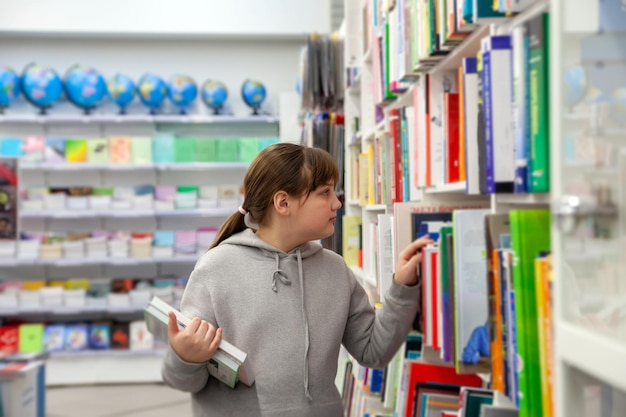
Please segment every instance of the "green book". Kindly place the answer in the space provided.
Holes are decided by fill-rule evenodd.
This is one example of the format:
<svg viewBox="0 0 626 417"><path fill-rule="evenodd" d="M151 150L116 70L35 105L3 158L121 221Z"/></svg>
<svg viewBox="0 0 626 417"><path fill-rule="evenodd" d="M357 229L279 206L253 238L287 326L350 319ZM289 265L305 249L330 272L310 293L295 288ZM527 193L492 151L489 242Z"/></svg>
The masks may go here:
<svg viewBox="0 0 626 417"><path fill-rule="evenodd" d="M280 142L280 138L274 137L267 137L265 138L260 138L259 141L259 151L264 149L267 147Z"/></svg>
<svg viewBox="0 0 626 417"><path fill-rule="evenodd" d="M536 302L535 258L542 252L550 251L550 210L537 210L510 210L510 217L511 241L513 253L513 286L515 297L515 316L517 351L519 360L522 364L518 370L519 412L519 417L534 417L542 415L542 398L539 341L538 314Z"/></svg>
<svg viewBox="0 0 626 417"><path fill-rule="evenodd" d="M239 159L238 140L235 138L226 138L222 139L217 139L217 147L216 149L217 161L222 162L237 162Z"/></svg>
<svg viewBox="0 0 626 417"><path fill-rule="evenodd" d="M259 152L260 148L259 138L243 138L239 140L239 158L241 162L252 162Z"/></svg>
<svg viewBox="0 0 626 417"><path fill-rule="evenodd" d="M91 139L87 141L87 162L92 163L109 163L109 143L108 139L102 138L98 138L96 139Z"/></svg>
<svg viewBox="0 0 626 417"><path fill-rule="evenodd" d="M153 146L151 137L132 137L131 139L132 159L133 163L141 163L139 164L152 163L153 161Z"/></svg>
<svg viewBox="0 0 626 417"><path fill-rule="evenodd" d="M43 345L44 325L40 323L34 323L32 324L21 324L19 327L19 336L18 344L20 353L34 353L43 351Z"/></svg>
<svg viewBox="0 0 626 417"><path fill-rule="evenodd" d="M193 138L177 137L174 142L174 161L178 163L184 163L195 162L195 141Z"/></svg>
<svg viewBox="0 0 626 417"><path fill-rule="evenodd" d="M216 140L213 139L197 138L194 141L196 160L198 162L215 162L217 158L216 157Z"/></svg>
<svg viewBox="0 0 626 417"><path fill-rule="evenodd" d="M94 187L92 190L92 195L111 196L113 196L114 192L114 188L112 187Z"/></svg>
<svg viewBox="0 0 626 417"><path fill-rule="evenodd" d="M76 163L87 162L87 139L66 139L65 144L65 156L66 162L71 163Z"/></svg>
<svg viewBox="0 0 626 417"><path fill-rule="evenodd" d="M549 15L545 13L532 19L526 23L526 32L529 36L530 40L529 58L530 64L530 131L529 186L531 192L549 192L550 188L549 180L550 174L549 166L550 162L549 152L550 138L549 83Z"/></svg>

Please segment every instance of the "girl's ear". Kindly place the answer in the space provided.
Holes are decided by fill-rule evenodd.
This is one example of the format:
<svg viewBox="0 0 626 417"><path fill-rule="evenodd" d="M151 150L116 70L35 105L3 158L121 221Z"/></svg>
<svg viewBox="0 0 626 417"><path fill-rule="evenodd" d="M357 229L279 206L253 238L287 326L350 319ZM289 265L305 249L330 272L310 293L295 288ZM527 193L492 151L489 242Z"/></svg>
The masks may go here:
<svg viewBox="0 0 626 417"><path fill-rule="evenodd" d="M275 210L280 214L287 214L289 207L289 194L282 190L274 193L273 203Z"/></svg>

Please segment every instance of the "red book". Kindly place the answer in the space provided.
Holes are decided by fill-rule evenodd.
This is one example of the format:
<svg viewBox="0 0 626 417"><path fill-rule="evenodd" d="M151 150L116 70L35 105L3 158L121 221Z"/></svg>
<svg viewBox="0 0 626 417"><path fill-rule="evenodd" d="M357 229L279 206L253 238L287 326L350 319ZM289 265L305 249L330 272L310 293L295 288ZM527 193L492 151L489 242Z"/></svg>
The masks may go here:
<svg viewBox="0 0 626 417"><path fill-rule="evenodd" d="M455 368L451 366L434 365L416 361L409 363L409 377L407 389L407 393L405 407L405 417L411 417L416 393L416 385L429 382L473 387L482 388L482 382L481 378L473 374L467 374L463 375L457 374Z"/></svg>
<svg viewBox="0 0 626 417"><path fill-rule="evenodd" d="M14 353L18 352L19 346L19 325L6 325L0 327L0 352L8 354Z"/></svg>
<svg viewBox="0 0 626 417"><path fill-rule="evenodd" d="M448 182L451 183L455 183L460 181L460 162L459 158L460 154L459 117L459 93L444 93L444 110L447 116L446 134L446 154L447 166L446 166Z"/></svg>

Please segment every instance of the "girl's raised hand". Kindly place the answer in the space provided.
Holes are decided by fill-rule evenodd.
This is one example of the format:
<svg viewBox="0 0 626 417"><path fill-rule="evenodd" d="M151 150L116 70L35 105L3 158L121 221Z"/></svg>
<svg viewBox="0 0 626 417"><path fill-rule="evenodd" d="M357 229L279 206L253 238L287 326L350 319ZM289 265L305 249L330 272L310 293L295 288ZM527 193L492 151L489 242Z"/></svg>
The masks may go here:
<svg viewBox="0 0 626 417"><path fill-rule="evenodd" d="M429 244L435 243L428 236L424 236L415 240L411 243L399 254L395 269L394 280L396 283L409 286L417 284L418 280L417 273L417 268L422 259L422 248Z"/></svg>
<svg viewBox="0 0 626 417"><path fill-rule="evenodd" d="M168 335L170 345L182 360L191 363L203 363L208 361L214 354L218 348L222 338L222 329L217 329L209 323L196 317L183 329L179 329L175 314L171 311L169 314Z"/></svg>

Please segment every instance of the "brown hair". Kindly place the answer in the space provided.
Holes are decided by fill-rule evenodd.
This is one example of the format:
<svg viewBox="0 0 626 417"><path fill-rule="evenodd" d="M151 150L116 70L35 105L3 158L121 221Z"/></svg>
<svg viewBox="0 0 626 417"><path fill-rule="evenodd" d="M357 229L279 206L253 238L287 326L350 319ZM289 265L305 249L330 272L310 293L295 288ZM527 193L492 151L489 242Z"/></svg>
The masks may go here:
<svg viewBox="0 0 626 417"><path fill-rule="evenodd" d="M332 156L326 151L320 148L313 148L291 143L279 143L270 146L261 151L251 164L245 175L243 186L245 195L244 200L241 206L255 222L259 223L263 222L268 209L273 203L274 194L281 190L293 196L309 195L314 190L332 180L336 184L339 177L338 167ZM215 240L209 249L214 248L227 238L234 234L245 230L244 216L237 210L223 224L219 231Z"/></svg>

